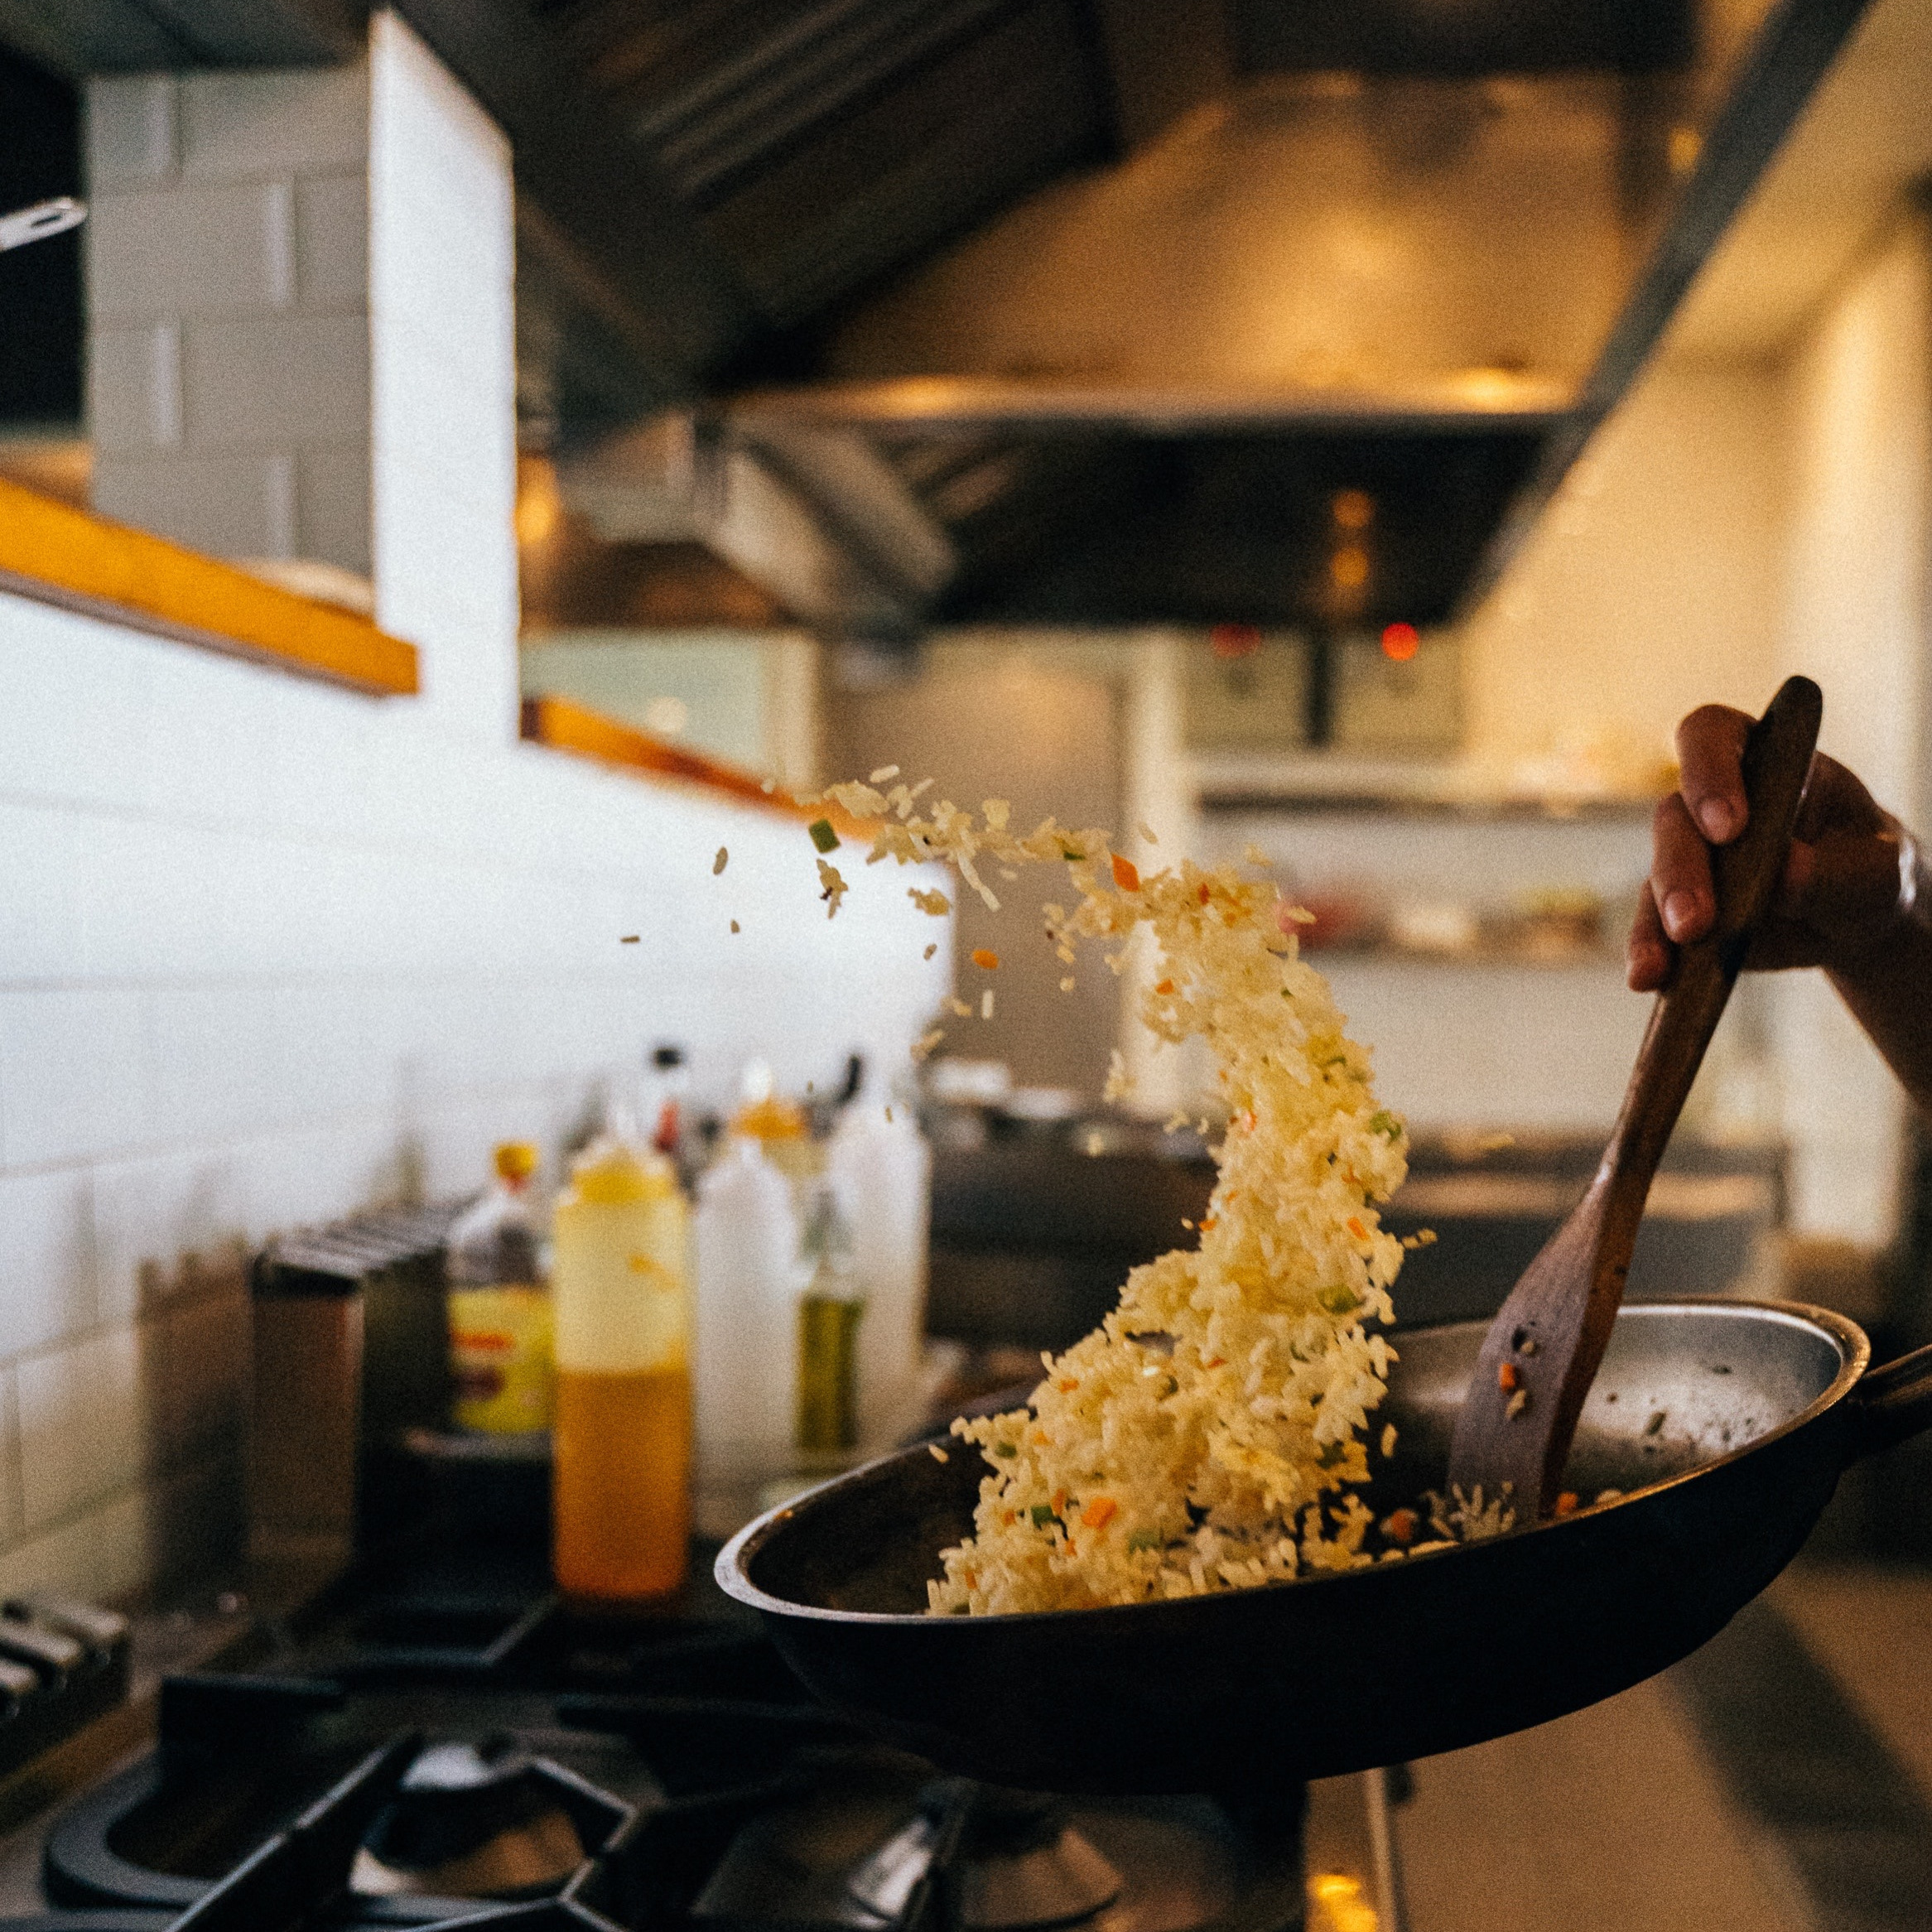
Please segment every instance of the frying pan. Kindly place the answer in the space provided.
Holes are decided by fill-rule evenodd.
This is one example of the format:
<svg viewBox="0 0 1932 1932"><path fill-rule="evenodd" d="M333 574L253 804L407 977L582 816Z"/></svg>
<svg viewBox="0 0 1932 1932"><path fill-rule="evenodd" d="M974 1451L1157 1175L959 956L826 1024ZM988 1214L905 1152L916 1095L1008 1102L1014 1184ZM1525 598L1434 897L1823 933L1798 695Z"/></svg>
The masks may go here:
<svg viewBox="0 0 1932 1932"><path fill-rule="evenodd" d="M1255 1588L1158 1603L1007 1616L926 1616L925 1588L942 1549L968 1535L984 1463L976 1448L955 1443L943 1464L921 1445L843 1475L748 1525L720 1554L715 1574L726 1592L759 1611L794 1671L826 1702L878 1735L955 1771L1009 1785L1070 1792L1217 1791L1347 1773L1470 1745L1573 1711L1647 1678L1706 1641L1791 1560L1849 1462L1932 1425L1932 1347L1871 1371L1867 1337L1840 1315L1800 1304L1684 1301L1623 1308L1583 1411L1565 1479L1588 1506L1578 1513L1486 1542ZM1387 1395L1376 1416L1398 1426L1397 1453L1363 1494L1377 1515L1443 1483L1455 1419L1489 1324L1477 1321L1397 1332Z"/></svg>

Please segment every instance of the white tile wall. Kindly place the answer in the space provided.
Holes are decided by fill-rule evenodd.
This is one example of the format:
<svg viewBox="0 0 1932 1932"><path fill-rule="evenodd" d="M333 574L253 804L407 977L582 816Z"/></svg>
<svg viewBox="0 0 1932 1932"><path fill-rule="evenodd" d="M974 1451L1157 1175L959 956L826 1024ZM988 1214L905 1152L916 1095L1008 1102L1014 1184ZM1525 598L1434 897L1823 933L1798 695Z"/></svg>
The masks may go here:
<svg viewBox="0 0 1932 1932"><path fill-rule="evenodd" d="M140 1376L142 1347L133 1327L104 1329L57 1351L26 1356L15 1365L21 1492L26 1532L39 1533L129 1486L143 1473L144 1402Z"/></svg>
<svg viewBox="0 0 1932 1932"><path fill-rule="evenodd" d="M750 1054L768 1054L787 1082L829 1081L853 1047L895 1068L940 992L945 958L920 961L931 924L907 905L903 879L855 865L845 911L826 922L808 843L795 821L649 784L533 747L451 738L426 706L369 701L18 600L0 597L0 687L32 696L34 737L12 756L17 706L0 711L0 1588L31 1579L104 1590L206 1555L234 1525L239 1362L237 1245L393 1197L412 1173L431 1195L475 1185L495 1139L529 1133L553 1149L598 1087L620 1079L657 1038L683 1039L703 1086L723 1098ZM719 844L732 854L722 878L710 871Z"/></svg>
<svg viewBox="0 0 1932 1932"><path fill-rule="evenodd" d="M98 1313L97 1234L92 1173L85 1165L76 1164L47 1171L0 1173L0 1350L8 1357L82 1333L94 1323Z"/></svg>
<svg viewBox="0 0 1932 1932"><path fill-rule="evenodd" d="M108 77L96 81L89 90L86 153L90 185L97 197L103 190L130 188L167 179L177 166L179 84L171 74Z"/></svg>
<svg viewBox="0 0 1932 1932"><path fill-rule="evenodd" d="M10 1168L103 1158L139 1143L147 1115L149 1017L147 997L134 989L56 986L0 991L0 1159Z"/></svg>
<svg viewBox="0 0 1932 1932"><path fill-rule="evenodd" d="M479 1184L494 1140L529 1136L552 1150L658 1039L682 1040L709 1097L728 1099L746 1057L768 1057L788 1085L836 1079L850 1050L897 1068L942 990L946 958L920 961L932 925L907 904L903 879L859 870L839 920L825 920L810 844L796 819L659 787L517 742L509 154L501 137L405 27L380 15L367 66L326 75L135 78L91 87L94 195L246 191L236 209L288 212L291 253L265 249L225 285L264 304L142 320L180 331L183 450L153 449L154 398L104 325L99 397L118 386L133 422L104 439L103 467L127 500L198 530L229 518L205 548L271 550L277 514L319 555L316 466L359 467L383 619L422 650L426 696L382 703L0 594L0 1591L37 1583L109 1594L232 1551L243 1521L238 1427L247 1346L244 1256L267 1234L419 1191L443 1197ZM370 446L248 441L249 388L320 438L338 403L371 427ZM332 302L364 296L347 268L368 195L370 362L359 365ZM280 510L265 466L284 465Z"/></svg>
<svg viewBox="0 0 1932 1932"><path fill-rule="evenodd" d="M378 617L422 648L423 702L447 729L489 744L512 730L518 702L515 549L511 537L515 497L513 250L509 150L502 133L396 15L383 12L371 22L370 57L369 293L373 540Z"/></svg>
<svg viewBox="0 0 1932 1932"><path fill-rule="evenodd" d="M94 506L113 520L164 536L174 542L210 555L271 557L289 555L289 539L299 513L287 499L289 473L286 457L275 454L235 455L97 456L93 467Z"/></svg>
<svg viewBox="0 0 1932 1932"><path fill-rule="evenodd" d="M288 300L286 284L288 210L280 184L208 184L192 187L176 185L104 195L90 211L91 316L99 323L140 319L153 315L210 316L278 306Z"/></svg>
<svg viewBox="0 0 1932 1932"><path fill-rule="evenodd" d="M85 233L92 349L89 406L94 446L94 502L103 513L200 549L229 556L312 555L361 572L369 569L368 200L369 68L116 78L89 84L90 219Z"/></svg>
<svg viewBox="0 0 1932 1932"><path fill-rule="evenodd" d="M367 146L367 77L355 67L248 74L202 73L187 75L180 82L179 166L187 180L233 179L339 171L359 168Z"/></svg>
<svg viewBox="0 0 1932 1932"><path fill-rule="evenodd" d="M184 414L189 447L211 450L255 447L269 422L292 449L316 442L364 444L368 410L369 335L366 318L354 313L346 316L239 317L210 320L189 330L184 339Z"/></svg>

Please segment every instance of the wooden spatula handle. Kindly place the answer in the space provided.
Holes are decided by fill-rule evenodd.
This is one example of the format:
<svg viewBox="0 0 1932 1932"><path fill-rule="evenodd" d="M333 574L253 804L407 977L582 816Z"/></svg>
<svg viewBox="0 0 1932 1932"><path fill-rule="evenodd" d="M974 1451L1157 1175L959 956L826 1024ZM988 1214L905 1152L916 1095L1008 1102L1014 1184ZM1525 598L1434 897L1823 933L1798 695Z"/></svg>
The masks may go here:
<svg viewBox="0 0 1932 1932"><path fill-rule="evenodd" d="M1754 928L1775 895L1799 814L1821 717L1822 694L1808 678L1788 679L1748 735L1742 760L1748 822L1737 840L1713 854L1717 917L1713 933L1680 949L1672 981L1657 1000L1610 1143L1589 1190L1520 1278L1491 1327L1457 1422L1450 1461L1451 1481L1468 1491L1480 1483L1491 1498L1507 1485L1520 1520L1533 1520L1553 1506L1582 1408L1611 1337L1650 1186L1742 965Z"/></svg>
<svg viewBox="0 0 1932 1932"><path fill-rule="evenodd" d="M1823 695L1812 680L1795 676L1785 682L1748 734L1742 759L1748 821L1737 839L1712 853L1717 920L1707 937L1680 947L1673 978L1656 1002L1605 1159L1618 1173L1618 1193L1634 1193L1633 1213L1640 1217L1650 1186L1743 961L1753 932L1771 904L1796 826L1821 720Z"/></svg>

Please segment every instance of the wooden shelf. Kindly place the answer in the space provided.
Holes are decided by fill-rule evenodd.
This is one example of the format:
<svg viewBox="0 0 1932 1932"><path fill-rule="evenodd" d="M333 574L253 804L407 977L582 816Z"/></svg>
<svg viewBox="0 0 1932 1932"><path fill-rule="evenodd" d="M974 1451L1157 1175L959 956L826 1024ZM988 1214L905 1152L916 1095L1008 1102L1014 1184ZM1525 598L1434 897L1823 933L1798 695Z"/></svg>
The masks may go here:
<svg viewBox="0 0 1932 1932"><path fill-rule="evenodd" d="M876 830L870 822L856 819L831 801L809 806L744 768L685 748L563 697L537 695L523 700L521 732L523 740L648 777L693 786L805 821L826 817L842 837L869 842Z"/></svg>
<svg viewBox="0 0 1932 1932"><path fill-rule="evenodd" d="M0 590L376 696L413 695L419 687L417 651L356 613L284 590L233 566L0 479Z"/></svg>

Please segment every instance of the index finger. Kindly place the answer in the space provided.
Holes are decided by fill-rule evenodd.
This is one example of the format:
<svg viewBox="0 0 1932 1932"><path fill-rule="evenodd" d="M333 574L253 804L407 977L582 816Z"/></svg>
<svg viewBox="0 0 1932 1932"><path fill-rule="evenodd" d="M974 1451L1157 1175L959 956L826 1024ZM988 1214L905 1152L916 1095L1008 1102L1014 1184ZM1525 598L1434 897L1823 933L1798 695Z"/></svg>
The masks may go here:
<svg viewBox="0 0 1932 1932"><path fill-rule="evenodd" d="M1713 844L1726 844L1742 832L1749 813L1741 772L1742 754L1753 720L1746 714L1725 706L1705 706L1688 715L1678 727L1676 740L1680 769L1680 792L1697 826Z"/></svg>

